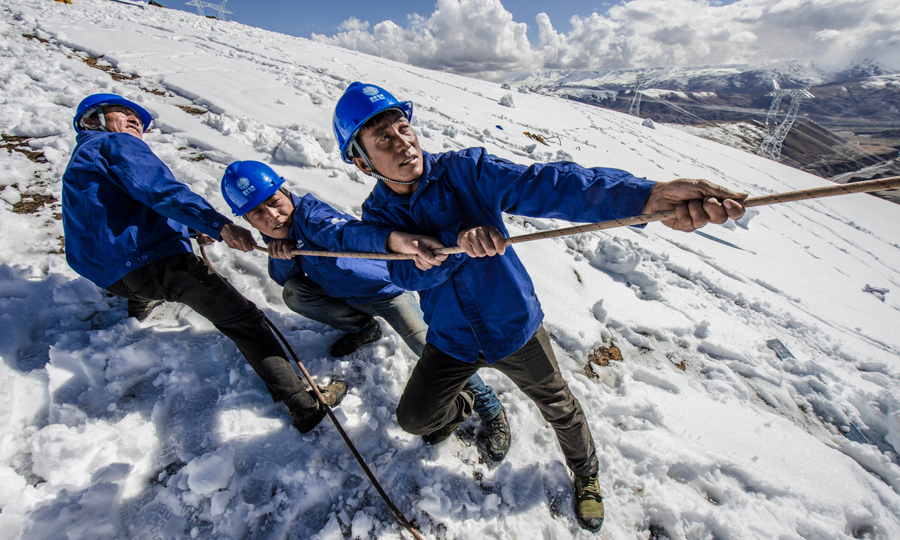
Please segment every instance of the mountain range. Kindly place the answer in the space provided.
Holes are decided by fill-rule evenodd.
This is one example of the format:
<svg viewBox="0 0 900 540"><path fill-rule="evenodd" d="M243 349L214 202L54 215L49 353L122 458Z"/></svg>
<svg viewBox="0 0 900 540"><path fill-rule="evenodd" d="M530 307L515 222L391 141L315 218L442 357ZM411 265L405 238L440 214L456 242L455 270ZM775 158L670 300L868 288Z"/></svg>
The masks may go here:
<svg viewBox="0 0 900 540"><path fill-rule="evenodd" d="M630 110L637 76L642 73L640 116L664 123L695 126L695 133L716 140L722 123L744 123L747 136L739 146L756 151L765 135L765 123L772 101L773 80L783 89L807 89L815 97L801 101L796 123L784 142L782 162L830 179L848 181L900 174L897 159L900 146L900 71L871 60L863 60L840 66L829 66L807 61L792 61L760 66L741 65L664 68L641 70L587 71L562 70L539 71L507 81L521 92L536 92L626 112ZM785 112L791 97L784 97L779 109Z"/></svg>

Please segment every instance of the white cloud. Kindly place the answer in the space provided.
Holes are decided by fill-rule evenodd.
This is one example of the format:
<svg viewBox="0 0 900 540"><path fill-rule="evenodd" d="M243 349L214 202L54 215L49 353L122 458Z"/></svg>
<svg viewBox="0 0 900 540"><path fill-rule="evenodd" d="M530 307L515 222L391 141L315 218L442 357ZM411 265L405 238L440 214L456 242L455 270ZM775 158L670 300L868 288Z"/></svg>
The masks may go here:
<svg viewBox="0 0 900 540"><path fill-rule="evenodd" d="M351 17L351 18L343 22L338 28L341 32L366 31L370 26L369 21L361 21L355 17Z"/></svg>
<svg viewBox="0 0 900 540"><path fill-rule="evenodd" d="M896 37L900 30L900 3L896 0L742 0L729 5L716 5L704 0L631 0L616 5L604 13L571 18L572 30L567 33L557 32L547 15L541 12L536 18L540 46L533 48L526 38L526 24L516 22L499 0L438 0L435 11L428 17L411 16L405 28L387 20L368 30L368 24L353 18L345 22L336 36L313 35L314 39L419 66L484 77L537 69L606 69L710 64L761 63L770 60L805 59L833 62L869 58L893 61L900 56L900 46Z"/></svg>
<svg viewBox="0 0 900 540"><path fill-rule="evenodd" d="M502 72L532 69L536 56L526 36L527 24L513 22L512 14L505 9L499 0L438 0L435 11L428 17L411 16L405 29L391 21L378 22L369 33L363 29L348 29L331 37L313 34L313 39L419 66L467 74L475 74L494 71Z"/></svg>

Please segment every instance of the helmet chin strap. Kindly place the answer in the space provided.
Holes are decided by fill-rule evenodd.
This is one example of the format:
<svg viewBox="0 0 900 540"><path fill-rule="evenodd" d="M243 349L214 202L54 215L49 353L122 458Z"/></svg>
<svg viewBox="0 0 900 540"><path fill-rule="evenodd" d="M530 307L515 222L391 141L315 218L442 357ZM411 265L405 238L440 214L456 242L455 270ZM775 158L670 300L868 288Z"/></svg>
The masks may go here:
<svg viewBox="0 0 900 540"><path fill-rule="evenodd" d="M418 178L408 181L399 181L388 178L376 171L369 158L361 146L359 145L354 137L351 143L351 147L354 149L355 153L363 159L367 166L371 171L371 176L382 181L405 186L415 184L418 180Z"/></svg>
<svg viewBox="0 0 900 540"><path fill-rule="evenodd" d="M109 132L105 125L105 117L103 112L102 107L96 107L85 112L81 117L80 124L86 129L91 130L95 130L105 132ZM88 118L97 113L100 126L93 127L87 126L84 121L85 118Z"/></svg>

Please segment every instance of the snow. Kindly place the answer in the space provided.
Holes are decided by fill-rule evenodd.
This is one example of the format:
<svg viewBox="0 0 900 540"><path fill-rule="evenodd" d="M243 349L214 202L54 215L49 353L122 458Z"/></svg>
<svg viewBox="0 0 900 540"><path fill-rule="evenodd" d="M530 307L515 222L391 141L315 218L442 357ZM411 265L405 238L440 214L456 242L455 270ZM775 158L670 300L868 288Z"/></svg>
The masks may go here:
<svg viewBox="0 0 900 540"><path fill-rule="evenodd" d="M678 95L686 100L685 94L652 88L655 86L683 89L694 81L703 81L707 85L728 85L730 77L743 74L751 75L757 79L769 81L775 78L782 82L800 86L808 84L815 86L847 80L848 73L855 72L852 78L866 78L864 85L878 87L892 83L896 85L897 75L895 66L870 60L856 60L845 63L825 63L807 60L788 60L771 62L753 66L744 64L713 66L684 66L613 70L539 70L515 78L510 81L533 88L540 87L596 87L632 88L636 77L641 72L644 76L643 89L644 94L655 90L662 95ZM714 92L696 92L697 97L713 96ZM736 86L742 85L741 79L733 79L732 83Z"/></svg>
<svg viewBox="0 0 900 540"><path fill-rule="evenodd" d="M157 119L146 140L180 180L225 211L218 180L231 160L254 159L270 163L296 192L308 192L355 216L375 181L340 161L331 132L332 105L354 79L374 82L415 103L414 123L425 149L434 152L478 145L515 162L568 158L585 165L618 167L652 179L704 178L757 195L823 185L819 178L658 123L652 131L628 115L532 93L517 93L514 109L499 103L510 92L495 84L432 71L180 11L89 0L70 5L40 0L6 0L0 8L0 134L31 138L24 144L46 159L35 163L20 152L0 152L0 538L399 538L403 534L328 420L310 434L300 435L232 344L190 309L167 303L141 323L125 317L125 304L72 273L60 252L59 204L49 199L33 213L13 213L13 205L40 196L59 200L61 178L75 141L70 119L80 99L94 92L117 92L144 105ZM416 359L390 327L379 341L346 358L334 359L326 352L338 332L288 311L265 269L265 257L216 246L208 251L213 264L284 331L309 371L321 382L344 378L352 389L335 414L396 504L427 538L784 539L900 538L900 395L900 295L900 208L876 197L859 194L752 209L742 221L703 231L736 247L652 225L521 244L516 248L535 282L561 369L586 411L598 449L607 517L598 536L578 529L572 508L572 483L553 434L534 406L500 373L481 371L508 411L514 437L508 457L499 466L481 463L474 442L479 423L470 419L444 444L431 448L399 429L393 412ZM513 235L567 226L559 221L508 216ZM588 361L591 351L613 343L624 357L604 367ZM135 79L117 80L82 61L90 54ZM796 357L780 361L765 342L778 338ZM562 144L537 145L521 132L560 136ZM866 284L890 289L883 302L862 290ZM195 117L179 105L209 111Z"/></svg>

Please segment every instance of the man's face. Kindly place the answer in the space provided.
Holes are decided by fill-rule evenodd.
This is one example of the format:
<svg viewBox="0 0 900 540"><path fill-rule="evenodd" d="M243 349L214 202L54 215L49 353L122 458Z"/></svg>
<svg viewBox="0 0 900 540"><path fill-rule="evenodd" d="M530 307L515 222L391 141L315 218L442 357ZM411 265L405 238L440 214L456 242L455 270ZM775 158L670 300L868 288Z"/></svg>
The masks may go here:
<svg viewBox="0 0 900 540"><path fill-rule="evenodd" d="M399 181L411 181L420 177L424 168L421 149L416 134L406 118L400 111L390 111L381 117L375 125L361 131L358 135L358 142L362 144L376 170L387 178ZM400 194L411 194L415 189L415 184L407 186L387 183L388 187ZM354 163L365 173L371 172L362 158L354 158Z"/></svg>
<svg viewBox="0 0 900 540"><path fill-rule="evenodd" d="M245 215L252 226L269 237L276 239L282 239L286 238L291 227L294 208L291 198L279 190L273 195L251 210Z"/></svg>
<svg viewBox="0 0 900 540"><path fill-rule="evenodd" d="M102 108L105 121L105 126L108 131L132 134L140 139L143 137L143 126L139 115L134 111L127 107L119 105L109 105ZM84 119L84 123L91 127L99 127L99 119L91 117Z"/></svg>

